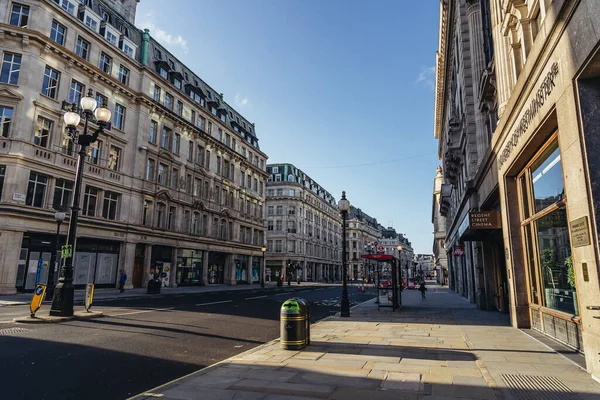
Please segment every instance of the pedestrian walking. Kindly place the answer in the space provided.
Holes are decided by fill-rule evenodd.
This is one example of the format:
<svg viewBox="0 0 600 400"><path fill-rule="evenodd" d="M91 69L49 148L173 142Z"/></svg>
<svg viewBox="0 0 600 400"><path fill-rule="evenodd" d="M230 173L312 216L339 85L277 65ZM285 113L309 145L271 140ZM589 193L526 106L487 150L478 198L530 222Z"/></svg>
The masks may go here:
<svg viewBox="0 0 600 400"><path fill-rule="evenodd" d="M124 286L127 279L127 275L124 270L121 270L120 273L119 285L120 293L123 293L124 291Z"/></svg>
<svg viewBox="0 0 600 400"><path fill-rule="evenodd" d="M425 293L427 290L424 280L421 281L421 282L418 290L420 291L423 299L425 299L426 298Z"/></svg>

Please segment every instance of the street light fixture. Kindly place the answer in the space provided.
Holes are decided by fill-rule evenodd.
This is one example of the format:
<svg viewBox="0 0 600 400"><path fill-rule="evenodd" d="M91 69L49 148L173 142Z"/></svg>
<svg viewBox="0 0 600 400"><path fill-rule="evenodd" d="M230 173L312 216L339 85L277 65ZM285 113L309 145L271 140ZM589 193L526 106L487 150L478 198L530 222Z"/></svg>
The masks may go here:
<svg viewBox="0 0 600 400"><path fill-rule="evenodd" d="M74 292L73 281L73 258L76 245L76 239L80 197L83 175L83 170L88 146L96 141L99 135L108 125L111 118L111 111L104 107L97 107L97 102L93 96L93 92L90 88L87 96L82 98L80 102L80 108L75 104L64 104L71 110L64 114L63 118L73 142L80 146L75 182L73 200L67 238L66 255L63 260L59 279L54 291L53 300L50 312L50 316L72 316ZM88 133L88 122L94 123L99 127L92 134ZM83 116L85 125L81 134L76 130Z"/></svg>
<svg viewBox="0 0 600 400"><path fill-rule="evenodd" d="M347 285L347 271L346 248L346 221L347 213L350 208L350 204L346 197L345 191L342 191L342 197L338 203L338 207L341 213L342 217L342 257L343 265L342 288L341 313L341 317L350 317L350 312Z"/></svg>
<svg viewBox="0 0 600 400"><path fill-rule="evenodd" d="M261 288L264 288L265 284L264 283L265 263L265 254L267 250L267 248L263 246L261 249L262 254L261 273Z"/></svg>

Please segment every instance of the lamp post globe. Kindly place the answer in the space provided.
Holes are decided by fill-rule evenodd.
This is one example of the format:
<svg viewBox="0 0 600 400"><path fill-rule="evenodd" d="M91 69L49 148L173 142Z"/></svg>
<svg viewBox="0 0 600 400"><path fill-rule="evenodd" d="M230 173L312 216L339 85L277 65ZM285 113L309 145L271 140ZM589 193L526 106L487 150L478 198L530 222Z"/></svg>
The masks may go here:
<svg viewBox="0 0 600 400"><path fill-rule="evenodd" d="M342 285L342 293L341 308L340 317L350 317L350 311L347 284L347 269L346 246L346 219L347 213L350 208L350 202L346 198L346 194L343 190L342 197L338 203L338 207L341 213L342 217L342 264L343 268Z"/></svg>

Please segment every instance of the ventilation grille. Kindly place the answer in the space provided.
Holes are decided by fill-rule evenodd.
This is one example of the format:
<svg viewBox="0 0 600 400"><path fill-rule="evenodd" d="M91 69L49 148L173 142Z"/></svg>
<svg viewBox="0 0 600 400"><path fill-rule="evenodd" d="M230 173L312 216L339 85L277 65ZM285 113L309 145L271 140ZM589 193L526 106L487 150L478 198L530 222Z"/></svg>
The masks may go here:
<svg viewBox="0 0 600 400"><path fill-rule="evenodd" d="M7 336L18 333L31 331L31 329L27 329L18 327L14 327L12 328L0 329L0 336Z"/></svg>
<svg viewBox="0 0 600 400"><path fill-rule="evenodd" d="M578 400L580 396L577 396L559 379L555 377L544 376L501 374L502 378L511 391L516 400Z"/></svg>

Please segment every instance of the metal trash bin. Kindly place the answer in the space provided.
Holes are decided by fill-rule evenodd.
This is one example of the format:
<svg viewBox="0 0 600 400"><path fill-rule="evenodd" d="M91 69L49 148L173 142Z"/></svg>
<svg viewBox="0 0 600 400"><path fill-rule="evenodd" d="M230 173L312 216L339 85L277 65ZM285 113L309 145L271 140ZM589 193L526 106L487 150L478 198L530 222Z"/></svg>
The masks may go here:
<svg viewBox="0 0 600 400"><path fill-rule="evenodd" d="M158 280L152 279L148 281L147 290L147 294L160 294L161 292L161 282Z"/></svg>
<svg viewBox="0 0 600 400"><path fill-rule="evenodd" d="M307 303L304 299L296 298L292 298L287 300L282 304L280 314L280 340L282 348L288 350L303 350L309 343L309 316Z"/></svg>

